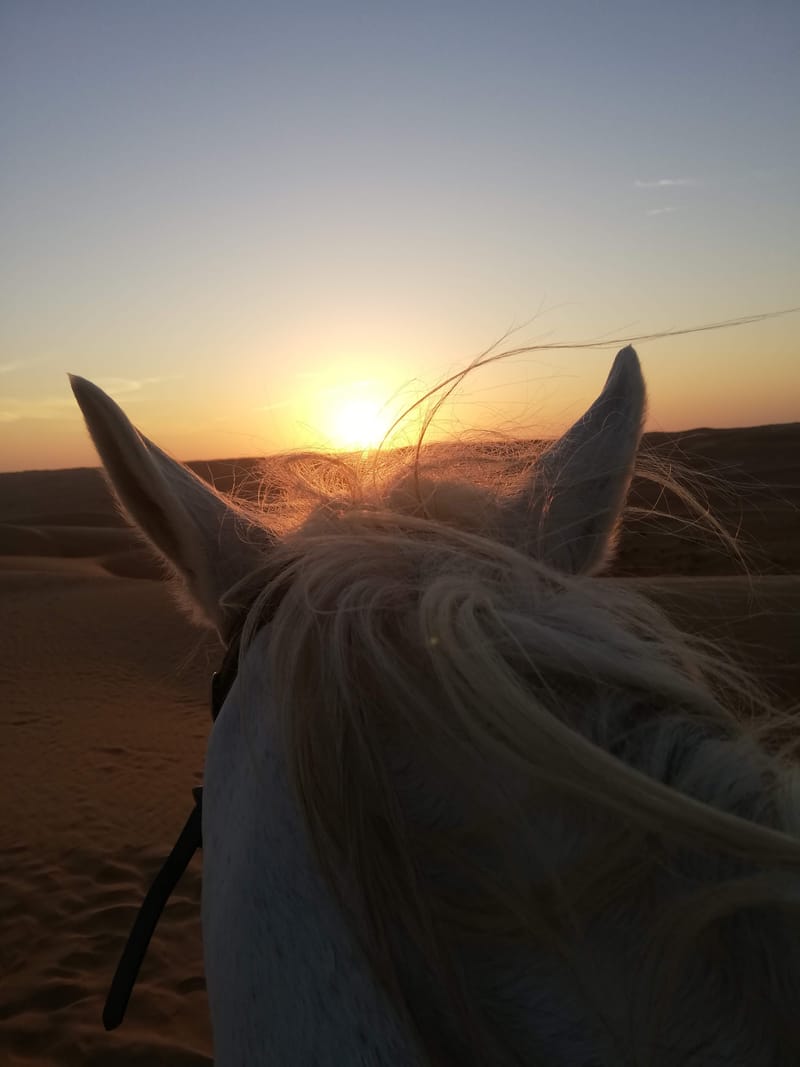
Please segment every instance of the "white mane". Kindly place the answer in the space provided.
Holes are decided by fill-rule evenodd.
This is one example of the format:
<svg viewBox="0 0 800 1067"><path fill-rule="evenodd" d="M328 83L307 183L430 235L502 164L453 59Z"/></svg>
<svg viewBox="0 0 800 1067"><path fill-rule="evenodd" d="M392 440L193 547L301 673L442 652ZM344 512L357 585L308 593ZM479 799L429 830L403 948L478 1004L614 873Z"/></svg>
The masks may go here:
<svg viewBox="0 0 800 1067"><path fill-rule="evenodd" d="M630 347L619 353L603 391L583 418L518 478L494 491L414 468L367 482L347 474L348 493L332 492L291 531L274 509L259 516L235 507L140 435L111 400L88 382L73 378L74 391L121 504L182 580L195 609L227 640L241 638L239 674L210 739L206 775L203 918L217 1067L274 1063L631 1065L788 1064L800 1058L800 1034L795 1011L800 965L796 917L800 894L800 788L797 771L763 750L725 702L718 662L672 626L648 601L595 574L612 553L641 435L645 391L637 357Z"/></svg>

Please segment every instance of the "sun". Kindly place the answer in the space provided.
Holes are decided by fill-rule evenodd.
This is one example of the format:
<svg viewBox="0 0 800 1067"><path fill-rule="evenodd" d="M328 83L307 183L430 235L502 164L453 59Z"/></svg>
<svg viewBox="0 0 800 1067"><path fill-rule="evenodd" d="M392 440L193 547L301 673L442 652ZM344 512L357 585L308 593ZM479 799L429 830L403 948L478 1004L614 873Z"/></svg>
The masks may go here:
<svg viewBox="0 0 800 1067"><path fill-rule="evenodd" d="M383 406L376 401L365 397L344 399L330 415L330 434L334 447L343 450L368 449L377 448L381 443L389 427L389 415Z"/></svg>

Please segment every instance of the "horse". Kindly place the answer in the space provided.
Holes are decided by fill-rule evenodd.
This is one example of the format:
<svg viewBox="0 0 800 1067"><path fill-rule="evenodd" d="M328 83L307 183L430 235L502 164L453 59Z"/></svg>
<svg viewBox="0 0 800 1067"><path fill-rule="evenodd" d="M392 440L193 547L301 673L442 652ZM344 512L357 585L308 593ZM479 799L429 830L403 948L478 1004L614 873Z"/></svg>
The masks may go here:
<svg viewBox="0 0 800 1067"><path fill-rule="evenodd" d="M767 746L736 704L748 688L716 653L683 633L642 594L601 574L613 554L640 445L647 395L637 353L629 346L618 353L599 397L568 431L518 470L466 484L431 465L402 457L385 477L320 477L303 514L288 491L262 510L218 492L136 430L113 400L87 380L71 376L71 385L119 506L170 568L179 598L197 621L215 630L235 664L208 743L202 812L202 929L216 1067L361 1064L376 1067L485 1064L584 1067L739 1064L772 1067L800 1062L797 998L800 987L800 775L795 765Z"/></svg>

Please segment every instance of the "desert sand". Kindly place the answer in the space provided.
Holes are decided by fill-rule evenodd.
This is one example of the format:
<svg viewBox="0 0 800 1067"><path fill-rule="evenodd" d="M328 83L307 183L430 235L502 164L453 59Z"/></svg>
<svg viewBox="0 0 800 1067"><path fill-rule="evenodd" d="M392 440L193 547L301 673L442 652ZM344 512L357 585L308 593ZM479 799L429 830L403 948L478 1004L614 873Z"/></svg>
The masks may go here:
<svg viewBox="0 0 800 1067"><path fill-rule="evenodd" d="M220 655L212 639L191 628L173 605L159 570L118 516L97 470L0 474L0 712L4 738L0 758L0 1063L43 1067L169 1064L185 1067L211 1063L211 1037L205 998L200 923L200 859L196 857L177 889L156 932L122 1027L109 1035L102 1029L101 1012L110 979L142 895L189 812L191 786L200 781L209 726L208 681ZM650 437L648 443L694 467L715 472L732 493L710 492L709 503L728 526L740 531L751 574L730 553L681 523L634 516L623 537L614 573L649 590L684 627L719 641L769 687L783 708L800 702L800 424ZM224 488L249 463L243 461L195 465ZM647 510L653 489L637 484L633 497Z"/></svg>

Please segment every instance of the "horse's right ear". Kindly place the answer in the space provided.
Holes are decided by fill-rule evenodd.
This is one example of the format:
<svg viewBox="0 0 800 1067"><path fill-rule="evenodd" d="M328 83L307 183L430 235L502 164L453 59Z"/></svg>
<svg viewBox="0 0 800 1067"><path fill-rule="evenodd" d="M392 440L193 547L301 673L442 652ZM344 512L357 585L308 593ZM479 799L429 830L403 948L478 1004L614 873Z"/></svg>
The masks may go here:
<svg viewBox="0 0 800 1067"><path fill-rule="evenodd" d="M524 531L523 540L526 548L536 557L567 573L593 573L601 569L613 553L620 520L630 484L642 432L646 399L645 385L636 351L629 345L617 354L602 392L588 410L562 437L543 453L511 508L516 528Z"/></svg>
<svg viewBox="0 0 800 1067"><path fill-rule="evenodd" d="M136 430L116 403L92 382L70 374L71 386L112 488L125 513L181 579L199 620L216 628L224 638L228 622L219 600L226 590L261 562L272 537L181 463L174 460Z"/></svg>

